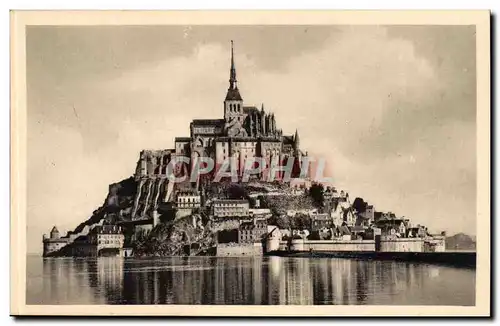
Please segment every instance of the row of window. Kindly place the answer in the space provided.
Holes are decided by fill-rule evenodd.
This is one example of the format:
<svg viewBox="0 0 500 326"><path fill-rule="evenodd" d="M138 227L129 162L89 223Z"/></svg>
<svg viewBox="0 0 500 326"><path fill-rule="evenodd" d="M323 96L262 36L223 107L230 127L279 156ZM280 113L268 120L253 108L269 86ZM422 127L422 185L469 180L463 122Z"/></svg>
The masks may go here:
<svg viewBox="0 0 500 326"><path fill-rule="evenodd" d="M202 205L199 203L188 203L190 204L184 203L178 203L177 206L179 208L198 208Z"/></svg>
<svg viewBox="0 0 500 326"><path fill-rule="evenodd" d="M251 153L254 153L255 151L254 147L253 149L252 147L250 150ZM232 154L235 155L237 155L241 152L237 151L236 151ZM223 149L223 154L226 154L226 149ZM245 158L247 158L247 155L245 155Z"/></svg>
<svg viewBox="0 0 500 326"><path fill-rule="evenodd" d="M237 203L218 203L214 204L214 207L219 208L228 208L235 207L246 208L247 206L247 204Z"/></svg>
<svg viewBox="0 0 500 326"><path fill-rule="evenodd" d="M178 200L178 202L183 203L196 203L200 202L200 197L179 197Z"/></svg>
<svg viewBox="0 0 500 326"><path fill-rule="evenodd" d="M98 244L120 244L120 240L100 240L99 239Z"/></svg>
<svg viewBox="0 0 500 326"><path fill-rule="evenodd" d="M216 212L215 215L218 216L239 216L246 215L245 212Z"/></svg>
<svg viewBox="0 0 500 326"><path fill-rule="evenodd" d="M230 112L234 112L238 111L239 112L241 108L240 104L229 104Z"/></svg>
<svg viewBox="0 0 500 326"><path fill-rule="evenodd" d="M118 238L122 236L121 234L101 234L100 237L101 238L105 239L108 238Z"/></svg>
<svg viewBox="0 0 500 326"><path fill-rule="evenodd" d="M248 209L243 208L239 207L235 208L226 208L228 207L224 208L214 209L214 211L219 213L232 212L243 212L248 213Z"/></svg>

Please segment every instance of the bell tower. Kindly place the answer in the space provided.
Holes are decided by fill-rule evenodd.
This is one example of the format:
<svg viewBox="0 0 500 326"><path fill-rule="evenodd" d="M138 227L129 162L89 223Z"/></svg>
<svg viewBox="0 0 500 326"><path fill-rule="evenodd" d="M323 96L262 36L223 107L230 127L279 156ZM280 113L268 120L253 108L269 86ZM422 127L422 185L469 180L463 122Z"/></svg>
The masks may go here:
<svg viewBox="0 0 500 326"><path fill-rule="evenodd" d="M243 100L240 94L237 84L236 72L234 60L234 51L233 42L231 39L231 64L230 73L229 86L226 97L224 101L224 119L228 122L231 120L236 120L235 122L243 123Z"/></svg>

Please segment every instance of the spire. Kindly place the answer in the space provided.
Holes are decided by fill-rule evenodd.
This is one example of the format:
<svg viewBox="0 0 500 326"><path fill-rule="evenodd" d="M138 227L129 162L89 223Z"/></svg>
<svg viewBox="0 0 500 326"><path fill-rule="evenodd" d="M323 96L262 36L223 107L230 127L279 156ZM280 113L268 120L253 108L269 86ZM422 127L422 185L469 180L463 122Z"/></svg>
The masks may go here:
<svg viewBox="0 0 500 326"><path fill-rule="evenodd" d="M229 79L230 84L229 89L237 89L236 71L235 67L234 58L234 47L233 40L231 40L231 60L230 77L230 81Z"/></svg>
<svg viewBox="0 0 500 326"><path fill-rule="evenodd" d="M298 149L300 144L299 136L297 128L294 136L294 142L296 149Z"/></svg>
<svg viewBox="0 0 500 326"><path fill-rule="evenodd" d="M226 100L233 100L242 101L242 99L237 86L236 71L234 60L234 51L233 40L231 40L231 62L230 73L229 86L228 91L226 96Z"/></svg>

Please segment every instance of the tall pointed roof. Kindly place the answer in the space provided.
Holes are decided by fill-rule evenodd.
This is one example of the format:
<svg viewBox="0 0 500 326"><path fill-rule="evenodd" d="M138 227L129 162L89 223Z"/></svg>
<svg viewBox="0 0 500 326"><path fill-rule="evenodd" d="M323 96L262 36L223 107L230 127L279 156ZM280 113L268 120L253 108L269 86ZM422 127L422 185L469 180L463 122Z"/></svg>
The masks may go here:
<svg viewBox="0 0 500 326"><path fill-rule="evenodd" d="M58 233L59 232L56 226L54 226L51 231L51 233L56 232Z"/></svg>
<svg viewBox="0 0 500 326"><path fill-rule="evenodd" d="M237 89L237 85L236 72L234 60L234 47L233 40L231 40L231 60L230 77L230 81L229 79L230 85L229 89Z"/></svg>
<svg viewBox="0 0 500 326"><path fill-rule="evenodd" d="M237 86L236 71L234 60L234 53L233 40L231 40L231 62L230 73L229 86L227 94L225 100L235 100L242 101L242 98L240 94Z"/></svg>

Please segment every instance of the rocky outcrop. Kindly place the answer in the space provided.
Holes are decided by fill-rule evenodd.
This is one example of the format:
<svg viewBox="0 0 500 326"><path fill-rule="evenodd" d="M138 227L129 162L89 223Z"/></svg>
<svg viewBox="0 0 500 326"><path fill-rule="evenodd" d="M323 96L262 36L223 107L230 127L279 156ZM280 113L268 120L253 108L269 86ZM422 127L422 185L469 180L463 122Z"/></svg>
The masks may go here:
<svg viewBox="0 0 500 326"><path fill-rule="evenodd" d="M196 252L192 253L206 251L215 245L216 241L216 234L209 223L205 227L200 223L193 223L193 218L195 221L202 218L196 215L194 216L187 216L180 219L163 224L159 224L149 233L147 237L136 242L134 251L134 255L139 256L167 256L186 255L186 246L192 248L196 248Z"/></svg>
<svg viewBox="0 0 500 326"><path fill-rule="evenodd" d="M126 220L131 218L131 213L136 192L137 184L133 178L129 178L110 185L108 194L103 204L97 209L93 213L86 221L78 225L72 233L75 234L79 233L87 226L99 223L104 218L108 218L110 223L114 223L120 220Z"/></svg>
<svg viewBox="0 0 500 326"><path fill-rule="evenodd" d="M446 237L445 242L446 250L475 250L476 248L476 243L470 236L463 233L459 233L449 237Z"/></svg>

